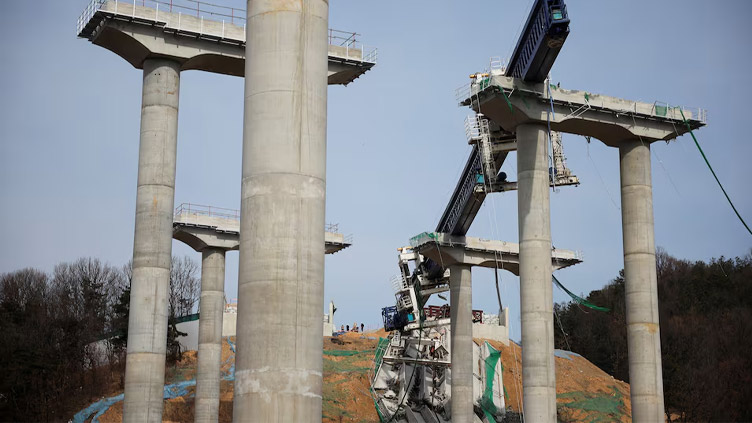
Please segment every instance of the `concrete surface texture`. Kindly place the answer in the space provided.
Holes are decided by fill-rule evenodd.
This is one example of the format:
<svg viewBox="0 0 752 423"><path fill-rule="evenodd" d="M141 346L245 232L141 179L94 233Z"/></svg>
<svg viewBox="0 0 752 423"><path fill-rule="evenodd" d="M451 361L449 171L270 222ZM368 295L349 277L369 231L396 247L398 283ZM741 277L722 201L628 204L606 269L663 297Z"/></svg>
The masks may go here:
<svg viewBox="0 0 752 423"><path fill-rule="evenodd" d="M175 180L180 66L178 62L162 59L149 59L144 64L140 140L133 259L133 265L125 378L124 422L161 422L162 416L168 309L167 294L169 289L172 243L172 224Z"/></svg>
<svg viewBox="0 0 752 423"><path fill-rule="evenodd" d="M447 267L456 263L495 269L506 270L519 276L520 262L520 245L515 243L464 236L455 236L444 233L424 233L412 239L415 246L415 250L424 256ZM553 269L559 270L582 262L581 255L575 251L560 249L550 249L551 265Z"/></svg>
<svg viewBox="0 0 752 423"><path fill-rule="evenodd" d="M550 322L551 312L535 299L545 294L550 309L550 283L546 284L547 291L531 293L525 272L543 272L526 258L533 252L527 247L524 232L535 233L536 229L545 228L545 248L550 248L548 193L541 182L524 181L528 185L523 188L523 174L533 169L531 148L535 145L540 163L535 163L536 174L543 181L547 164L544 156L546 124L550 121L550 129L597 138L607 145L620 148L622 211L630 376L634 421L663 421L663 401L654 234L650 164L650 143L659 140L670 140L706 124L706 115L704 110L633 101L541 84L532 84L500 75L494 75L482 84L474 84L469 87L473 97L460 102L477 110L482 106L484 115L507 129L517 129L518 149L521 284L523 361L524 409L526 417L544 421L554 421L555 409L540 408L551 401L533 400L533 395L544 392L550 398L552 382L540 386L553 363L547 340L553 338L551 322L529 331L531 313L543 313ZM526 133L538 141L524 146L522 136ZM539 215L527 213L545 206L545 212ZM534 255L543 254L542 243ZM531 371L539 365L542 371ZM551 277L548 269L545 278Z"/></svg>
<svg viewBox="0 0 752 423"><path fill-rule="evenodd" d="M140 69L146 59L153 57L170 57L179 62L182 70L198 70L234 76L244 76L245 67L247 26L245 16L218 16L211 11L227 14L231 13L225 8L206 11L204 16L194 16L200 12L182 7L171 11L169 3L152 1L124 3L110 0L103 2L79 20L80 36L90 38L93 43L116 53L135 67ZM362 44L330 45L324 54L328 54L328 83L334 85L347 85L374 66L375 50L363 50ZM245 12L235 8L235 13Z"/></svg>
<svg viewBox="0 0 752 423"><path fill-rule="evenodd" d="M518 207L520 279L521 327L523 374L523 409L526 421L556 423L556 402L554 352L552 270L550 255L551 248L547 129L544 124L523 124L516 128L518 144L517 157L518 187Z"/></svg>
<svg viewBox="0 0 752 423"><path fill-rule="evenodd" d="M629 371L631 390L632 414L634 422L645 422L664 421L664 411L657 283L654 235L650 145L637 139L622 144L620 148L621 202L623 234L625 284Z"/></svg>
<svg viewBox="0 0 752 423"><path fill-rule="evenodd" d="M505 307L498 316L484 313L483 318L483 323L473 323L472 328L473 338L488 339L501 342L505 345L509 345L509 308Z"/></svg>
<svg viewBox="0 0 752 423"><path fill-rule="evenodd" d="M223 328L225 265L225 250L208 248L202 252L200 308L199 332L195 405L195 422L217 422L219 417L222 335Z"/></svg>
<svg viewBox="0 0 752 423"><path fill-rule="evenodd" d="M469 88L474 97L463 100L461 104L469 105L478 111L480 106L485 116L508 130L512 129L523 123L549 122L552 130L597 138L607 145L617 147L622 143L638 138L649 141L674 139L688 131L681 114L685 116L691 128L695 129L705 125L705 110L674 107L663 107L654 103L634 101L576 90L569 90L561 88L549 88L545 83L535 84L495 74L484 85L474 84Z"/></svg>
<svg viewBox="0 0 752 423"><path fill-rule="evenodd" d="M207 248L218 248L226 250L238 250L240 243L240 219L231 217L215 216L191 210L187 211L182 205L174 215L173 232L173 238L182 242L199 252ZM326 254L333 254L349 247L352 243L344 234L332 232L327 228L324 241ZM236 210L228 210L234 212Z"/></svg>
<svg viewBox="0 0 752 423"><path fill-rule="evenodd" d="M241 213L237 353L233 419L238 422L264 422L269 421L320 422L322 414L322 318L324 282L324 228L325 224L328 0L293 2L280 0L256 1L247 2L247 49L241 195Z"/></svg>
<svg viewBox="0 0 752 423"><path fill-rule="evenodd" d="M451 329L450 353L451 359L451 421L455 423L472 423L475 416L473 408L473 351L472 292L471 266L461 264L457 264L450 267L450 297Z"/></svg>

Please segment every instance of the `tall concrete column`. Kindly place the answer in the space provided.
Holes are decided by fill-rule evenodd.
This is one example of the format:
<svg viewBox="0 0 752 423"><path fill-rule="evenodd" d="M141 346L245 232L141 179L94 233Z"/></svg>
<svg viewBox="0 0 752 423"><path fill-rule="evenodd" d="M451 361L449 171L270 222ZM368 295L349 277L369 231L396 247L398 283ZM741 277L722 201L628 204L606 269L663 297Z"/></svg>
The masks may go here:
<svg viewBox="0 0 752 423"><path fill-rule="evenodd" d="M176 62L162 59L147 59L144 64L138 176L130 306L125 377L125 391L123 422L162 422L164 376L167 332L168 304L167 299L170 275L177 136L180 64Z"/></svg>
<svg viewBox="0 0 752 423"><path fill-rule="evenodd" d="M652 194L650 145L639 140L623 142L620 148L621 191L626 305L629 369L633 421L638 422L649 422L664 421L664 409L659 322Z"/></svg>
<svg viewBox="0 0 752 423"><path fill-rule="evenodd" d="M552 281L550 218L547 127L540 124L524 124L517 127L518 208L521 314L522 355L523 371L523 408L525 420L532 422L556 422L556 413Z"/></svg>
<svg viewBox="0 0 752 423"><path fill-rule="evenodd" d="M450 270L450 302L451 324L451 417L452 423L470 423L474 422L473 397L473 350L472 327L472 294L471 265L451 265Z"/></svg>
<svg viewBox="0 0 752 423"><path fill-rule="evenodd" d="M224 309L225 254L224 249L208 248L202 251L202 264L198 350L195 403L195 423L209 423L218 421L220 398L220 384L222 341L222 324Z"/></svg>
<svg viewBox="0 0 752 423"><path fill-rule="evenodd" d="M241 193L241 212L238 321L234 415L235 422L320 422L322 413L322 315L323 311L327 85L328 28L328 1L248 0L243 157Z"/></svg>

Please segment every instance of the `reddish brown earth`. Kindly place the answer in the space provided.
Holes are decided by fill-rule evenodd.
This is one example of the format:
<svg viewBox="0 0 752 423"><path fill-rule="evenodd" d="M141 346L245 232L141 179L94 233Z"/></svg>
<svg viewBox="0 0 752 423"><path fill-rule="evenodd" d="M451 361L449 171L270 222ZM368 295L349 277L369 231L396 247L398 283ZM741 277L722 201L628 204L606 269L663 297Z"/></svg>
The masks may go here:
<svg viewBox="0 0 752 423"><path fill-rule="evenodd" d="M362 334L352 332L336 338L324 337L324 363L323 410L322 423L351 422L378 422L378 416L369 392L374 353L379 337L387 337L387 333L382 330ZM565 422L591 421L596 422L631 422L631 407L629 399L629 386L624 382L616 380L580 356L572 355L571 359L556 357L557 399L559 418ZM504 384L507 397L507 407L519 412L522 397L521 370L521 348L512 342L508 347L496 341L487 341L501 353ZM164 422L193 422L193 387L187 396L165 401ZM187 353L179 364L167 372L168 383L195 377L196 356L194 351ZM232 422L233 381L222 381L221 388L220 422ZM99 420L103 423L122 422L122 401L112 406ZM234 356L227 342L223 342L223 372L229 371L234 361ZM485 340L475 340L479 344Z"/></svg>

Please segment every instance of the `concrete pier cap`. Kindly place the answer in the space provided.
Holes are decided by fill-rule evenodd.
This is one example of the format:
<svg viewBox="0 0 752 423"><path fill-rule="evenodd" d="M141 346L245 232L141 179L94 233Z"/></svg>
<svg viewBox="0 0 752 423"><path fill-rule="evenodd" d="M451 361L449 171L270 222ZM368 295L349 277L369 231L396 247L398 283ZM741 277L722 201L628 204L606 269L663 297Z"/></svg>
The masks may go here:
<svg viewBox="0 0 752 423"><path fill-rule="evenodd" d="M650 103L629 100L577 90L570 90L543 83L527 83L520 79L493 74L485 83L470 85L470 98L460 99L460 105L469 106L509 131L513 131L521 124L537 123L550 124L551 130L596 138L608 146L619 147L622 142L639 139L646 143L661 140L668 141L688 132L687 123L692 130L706 125L706 111L702 109L673 106L658 102Z"/></svg>
<svg viewBox="0 0 752 423"><path fill-rule="evenodd" d="M173 238L184 243L199 253L208 248L216 248L231 251L239 250L240 241L240 210L184 203L175 208L173 223ZM339 233L339 224L326 224L325 229L324 243L325 249L325 254L334 254L351 246L353 241L352 236Z"/></svg>
<svg viewBox="0 0 752 423"><path fill-rule="evenodd" d="M195 2L168 2L153 0L92 0L78 20L76 34L120 56L137 69L141 69L148 58L168 58L180 64L180 70L198 70L227 75L244 77L245 71L246 45L246 10L203 3L197 7ZM347 85L375 66L377 49L362 44L357 33L330 29L328 53L328 85Z"/></svg>
<svg viewBox="0 0 752 423"><path fill-rule="evenodd" d="M541 284L543 277L535 268L546 261L541 255L550 243L547 175L546 132L550 130L571 133L599 139L608 146L620 149L620 167L628 353L633 421L662 421L665 415L663 395L652 195L650 143L660 140L668 141L707 124L706 111L702 109L626 100L582 91L562 89L548 83L526 83L521 80L500 75L492 75L485 80L471 84L467 98L461 100L459 104L469 106L507 130L517 132L518 150L520 237L522 244L528 243L528 252L521 261L528 270L522 272L521 283L523 289L527 284L537 292L527 293L521 288L522 319L524 408L527 416L537 421L556 421L553 359L549 352L553 347L550 311L550 283ZM526 241L526 232L535 235ZM536 301L545 295L545 303Z"/></svg>
<svg viewBox="0 0 752 423"><path fill-rule="evenodd" d="M520 249L519 244L510 242L465 236L457 236L446 233L424 232L411 239L411 245L415 251L447 268L456 265L465 265L495 269L497 268L505 270L519 276L520 263L519 258ZM552 269L557 270L572 266L582 262L582 254L576 251L560 249L551 249L551 255Z"/></svg>

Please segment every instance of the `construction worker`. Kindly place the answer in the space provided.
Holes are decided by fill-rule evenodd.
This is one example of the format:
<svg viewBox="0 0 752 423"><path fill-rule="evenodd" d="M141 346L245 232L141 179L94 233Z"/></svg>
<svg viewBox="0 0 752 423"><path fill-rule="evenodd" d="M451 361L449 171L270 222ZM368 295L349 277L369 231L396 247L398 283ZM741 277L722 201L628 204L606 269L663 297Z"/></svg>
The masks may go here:
<svg viewBox="0 0 752 423"><path fill-rule="evenodd" d="M365 332L364 331L364 325L362 322L360 326L361 330L361 333Z"/></svg>
<svg viewBox="0 0 752 423"><path fill-rule="evenodd" d="M357 322L354 322L353 326L353 330L354 332L358 332L358 327Z"/></svg>

